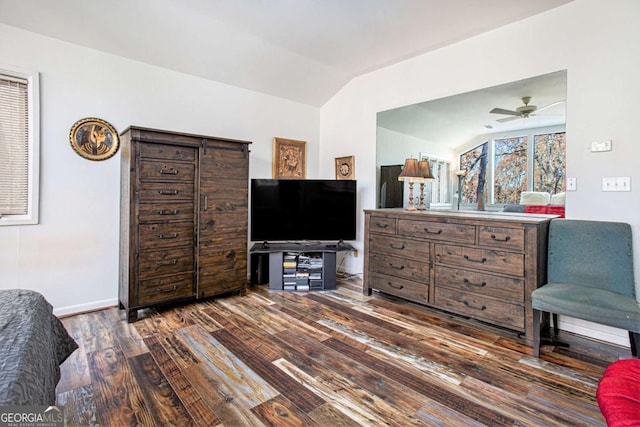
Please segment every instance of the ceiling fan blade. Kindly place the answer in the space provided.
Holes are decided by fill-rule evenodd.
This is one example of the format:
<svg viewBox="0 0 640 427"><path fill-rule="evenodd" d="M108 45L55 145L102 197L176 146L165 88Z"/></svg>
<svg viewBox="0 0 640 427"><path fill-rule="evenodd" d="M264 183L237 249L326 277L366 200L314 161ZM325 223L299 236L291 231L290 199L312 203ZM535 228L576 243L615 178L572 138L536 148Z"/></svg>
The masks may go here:
<svg viewBox="0 0 640 427"><path fill-rule="evenodd" d="M494 108L488 113L501 114L517 116L521 116L521 113L517 111L508 110L500 108Z"/></svg>
<svg viewBox="0 0 640 427"><path fill-rule="evenodd" d="M560 100L555 102L554 102L542 107L538 108L535 112L539 112L544 110L555 106L567 101L563 100Z"/></svg>
<svg viewBox="0 0 640 427"><path fill-rule="evenodd" d="M522 117L519 116L517 117L509 117L498 119L495 121L502 123L508 122L514 120L516 120Z"/></svg>

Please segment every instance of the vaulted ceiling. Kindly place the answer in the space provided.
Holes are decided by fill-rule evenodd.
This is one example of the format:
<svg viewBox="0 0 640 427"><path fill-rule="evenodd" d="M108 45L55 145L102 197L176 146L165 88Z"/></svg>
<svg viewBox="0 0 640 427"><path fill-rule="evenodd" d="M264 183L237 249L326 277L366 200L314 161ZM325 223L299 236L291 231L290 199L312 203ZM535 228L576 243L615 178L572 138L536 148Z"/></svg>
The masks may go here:
<svg viewBox="0 0 640 427"><path fill-rule="evenodd" d="M211 80L315 106L321 106L351 79L359 75L491 30L562 5L572 0L546 0L524 1L502 0L56 0L0 0L0 22L69 42Z"/></svg>

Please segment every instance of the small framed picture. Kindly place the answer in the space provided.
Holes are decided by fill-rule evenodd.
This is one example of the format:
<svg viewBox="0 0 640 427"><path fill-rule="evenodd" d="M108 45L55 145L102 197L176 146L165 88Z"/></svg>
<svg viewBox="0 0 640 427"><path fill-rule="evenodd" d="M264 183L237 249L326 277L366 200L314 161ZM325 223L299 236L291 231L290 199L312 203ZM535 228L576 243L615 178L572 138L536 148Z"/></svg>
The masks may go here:
<svg viewBox="0 0 640 427"><path fill-rule="evenodd" d="M272 163L273 178L282 179L302 179L306 178L306 142L276 137L273 143L273 165Z"/></svg>
<svg viewBox="0 0 640 427"><path fill-rule="evenodd" d="M351 156L339 157L335 158L335 169L336 179L341 180L355 180L355 159L353 155Z"/></svg>
<svg viewBox="0 0 640 427"><path fill-rule="evenodd" d="M72 126L69 136L70 143L73 149L81 156L89 160L98 161L107 159L111 157L118 151L119 145L119 136L116 130L110 123L98 118L85 118L78 121Z"/></svg>

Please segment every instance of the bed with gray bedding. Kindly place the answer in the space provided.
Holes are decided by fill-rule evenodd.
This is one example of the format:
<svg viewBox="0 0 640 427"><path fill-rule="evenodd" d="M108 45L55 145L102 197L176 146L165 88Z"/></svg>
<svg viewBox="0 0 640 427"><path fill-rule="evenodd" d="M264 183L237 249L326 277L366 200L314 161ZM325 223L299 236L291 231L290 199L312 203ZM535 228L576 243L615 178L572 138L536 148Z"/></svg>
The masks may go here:
<svg viewBox="0 0 640 427"><path fill-rule="evenodd" d="M52 307L41 294L33 291L20 289L0 290L0 406L11 405L23 406L32 405L55 405L55 389L60 377L59 365L78 347L74 340L70 337L59 319L53 315Z"/></svg>

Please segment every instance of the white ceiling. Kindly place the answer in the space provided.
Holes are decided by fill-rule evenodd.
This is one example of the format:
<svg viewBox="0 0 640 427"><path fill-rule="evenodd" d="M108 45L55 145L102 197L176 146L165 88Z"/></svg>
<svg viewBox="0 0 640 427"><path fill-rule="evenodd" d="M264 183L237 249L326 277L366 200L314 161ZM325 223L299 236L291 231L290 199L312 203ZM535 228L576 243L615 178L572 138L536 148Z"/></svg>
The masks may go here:
<svg viewBox="0 0 640 427"><path fill-rule="evenodd" d="M315 106L321 106L353 77L456 42L564 4L570 0L261 0L0 0L0 22L84 46L201 77Z"/></svg>

